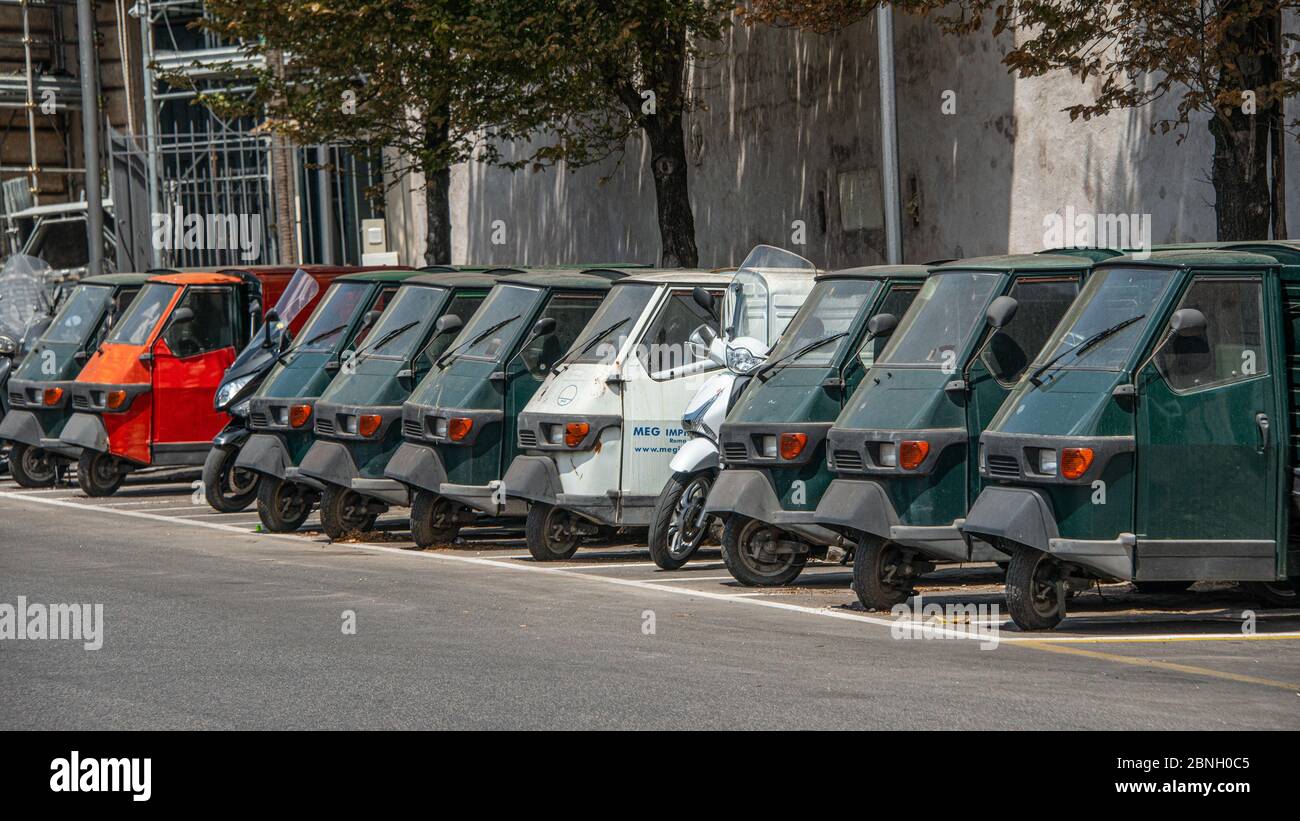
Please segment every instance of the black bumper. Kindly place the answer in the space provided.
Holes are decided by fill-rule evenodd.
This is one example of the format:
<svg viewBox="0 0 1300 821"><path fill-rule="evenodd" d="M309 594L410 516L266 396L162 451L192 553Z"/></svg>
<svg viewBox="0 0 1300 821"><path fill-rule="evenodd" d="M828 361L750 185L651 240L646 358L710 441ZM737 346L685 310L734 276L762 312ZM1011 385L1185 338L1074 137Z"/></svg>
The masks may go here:
<svg viewBox="0 0 1300 821"><path fill-rule="evenodd" d="M60 436L61 441L65 444L98 452L107 452L109 447L108 437L104 423L101 417L95 414L81 413L74 413L64 427Z"/></svg>
<svg viewBox="0 0 1300 821"><path fill-rule="evenodd" d="M447 481L446 471L440 456L433 446L419 444L407 441L402 443L389 461L384 472L386 477L400 482L408 486L435 493L440 492L440 486Z"/></svg>
<svg viewBox="0 0 1300 821"><path fill-rule="evenodd" d="M325 483L345 488L351 488L353 479L361 476L350 452L346 446L337 442L318 440L312 446L300 464L299 471L301 475Z"/></svg>
<svg viewBox="0 0 1300 821"><path fill-rule="evenodd" d="M843 545L847 541L835 532L817 523L815 510L793 511L784 509L765 473L761 470L728 468L720 473L707 498L705 508L706 513L723 517L739 515L769 524L802 536L822 545Z"/></svg>

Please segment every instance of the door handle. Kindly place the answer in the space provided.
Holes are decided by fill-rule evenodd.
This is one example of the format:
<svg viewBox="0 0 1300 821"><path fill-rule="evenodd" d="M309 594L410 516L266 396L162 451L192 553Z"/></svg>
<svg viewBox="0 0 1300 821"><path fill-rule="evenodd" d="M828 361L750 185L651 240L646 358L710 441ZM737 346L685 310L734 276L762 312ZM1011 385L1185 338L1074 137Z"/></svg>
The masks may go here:
<svg viewBox="0 0 1300 821"><path fill-rule="evenodd" d="M1256 421L1259 437L1259 452L1264 452L1269 443L1269 437L1270 421L1267 414L1261 412L1256 414L1255 421Z"/></svg>

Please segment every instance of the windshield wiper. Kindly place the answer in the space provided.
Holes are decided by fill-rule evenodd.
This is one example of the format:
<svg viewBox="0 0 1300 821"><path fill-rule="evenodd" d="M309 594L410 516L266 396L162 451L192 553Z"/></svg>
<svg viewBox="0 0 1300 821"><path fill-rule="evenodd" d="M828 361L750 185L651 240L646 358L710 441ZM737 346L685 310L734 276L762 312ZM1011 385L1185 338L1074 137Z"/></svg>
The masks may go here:
<svg viewBox="0 0 1300 821"><path fill-rule="evenodd" d="M557 360L552 367L552 373L558 372L560 365L564 364L572 357L580 356L592 347L595 343L599 341L627 322L629 318L625 317L620 319L591 337L579 348L572 348Z"/></svg>
<svg viewBox="0 0 1300 821"><path fill-rule="evenodd" d="M418 319L407 323L392 330L379 339L354 354L352 359L356 360L375 351L390 342L398 336L421 323Z"/></svg>
<svg viewBox="0 0 1300 821"><path fill-rule="evenodd" d="M481 332L465 343L447 351L442 354L435 363L436 367L441 367L454 356L485 338L490 334L510 323L520 318L522 314L517 314L492 325Z"/></svg>
<svg viewBox="0 0 1300 821"><path fill-rule="evenodd" d="M809 343L794 351L778 359L767 362L754 372L753 376L761 381L766 381L764 377L806 354L832 341L846 336L848 332L840 332Z"/></svg>
<svg viewBox="0 0 1300 821"><path fill-rule="evenodd" d="M284 357L297 352L304 348L308 347L338 333L347 328L349 323L344 323L335 327L323 332L300 344L287 349L281 353L276 357L277 361L283 361Z"/></svg>
<svg viewBox="0 0 1300 821"><path fill-rule="evenodd" d="M1038 386L1042 384L1040 377L1062 359L1072 353L1078 357L1128 326L1145 318L1146 314L1141 314L1121 321L1092 335L1075 346L1064 351L1054 357L1034 371L1030 378L1034 385Z"/></svg>

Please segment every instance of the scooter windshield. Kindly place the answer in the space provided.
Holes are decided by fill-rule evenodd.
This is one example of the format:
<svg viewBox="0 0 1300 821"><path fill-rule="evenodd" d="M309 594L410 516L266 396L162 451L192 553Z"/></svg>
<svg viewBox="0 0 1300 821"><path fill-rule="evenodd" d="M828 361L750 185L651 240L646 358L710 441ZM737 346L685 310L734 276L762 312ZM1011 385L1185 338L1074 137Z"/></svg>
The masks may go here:
<svg viewBox="0 0 1300 821"><path fill-rule="evenodd" d="M753 249L739 268L728 287L724 308L723 336L727 342L748 337L770 346L780 336L813 286L817 268L809 261L788 251L770 246L760 245Z"/></svg>
<svg viewBox="0 0 1300 821"><path fill-rule="evenodd" d="M274 309L282 322L289 324L310 304L320 290L320 283L304 270L299 268L278 299Z"/></svg>
<svg viewBox="0 0 1300 821"><path fill-rule="evenodd" d="M788 362L787 366L812 366L825 367L836 361L844 347L850 344L849 333L860 312L870 305L880 284L873 280L846 280L826 280L816 285L768 358L769 363L779 361L801 350L808 350ZM815 345L825 339L825 344Z"/></svg>
<svg viewBox="0 0 1300 821"><path fill-rule="evenodd" d="M1134 347L1153 318L1156 307L1174 279L1174 270L1160 268L1134 268L1102 267L1093 274L1041 351L1034 364L1040 366L1060 357L1051 367L1055 369L1075 369L1117 370L1125 366ZM1123 325L1107 334L1108 329ZM1095 338L1095 343L1084 345Z"/></svg>
<svg viewBox="0 0 1300 821"><path fill-rule="evenodd" d="M105 341L111 344L143 345L162 317L164 311L176 293L178 286L166 283L151 282L147 284L116 325Z"/></svg>
<svg viewBox="0 0 1300 821"><path fill-rule="evenodd" d="M879 358L879 363L893 366L938 367L952 364L982 321L986 310L998 287L1002 275L998 273L954 271L936 274L928 278Z"/></svg>
<svg viewBox="0 0 1300 821"><path fill-rule="evenodd" d="M75 287L70 295L66 300L43 337L43 341L47 343L78 344L84 342L97 326L112 296L111 287L81 284Z"/></svg>

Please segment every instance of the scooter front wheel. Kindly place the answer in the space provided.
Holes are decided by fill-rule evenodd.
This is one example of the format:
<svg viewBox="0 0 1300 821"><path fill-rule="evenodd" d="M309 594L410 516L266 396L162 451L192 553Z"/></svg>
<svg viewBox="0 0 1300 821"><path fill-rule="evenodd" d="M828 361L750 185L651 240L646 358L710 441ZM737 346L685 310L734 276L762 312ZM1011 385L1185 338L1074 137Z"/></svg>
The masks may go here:
<svg viewBox="0 0 1300 821"><path fill-rule="evenodd" d="M107 453L83 449L78 458L78 483L81 489L89 497L105 497L114 494L122 484L124 476L116 458Z"/></svg>
<svg viewBox="0 0 1300 821"><path fill-rule="evenodd" d="M733 514L727 520L723 530L722 553L724 563L732 576L743 585L759 587L781 586L790 583L801 573L807 558L807 553L791 552L775 552L771 550L779 540L782 532L761 521Z"/></svg>
<svg viewBox="0 0 1300 821"><path fill-rule="evenodd" d="M412 537L419 547L425 549L438 545L444 545L453 541L459 533L460 526L456 521L456 504L449 499L426 490L420 490L415 493L411 507L410 522Z"/></svg>
<svg viewBox="0 0 1300 821"><path fill-rule="evenodd" d="M702 543L710 530L710 519L704 512L704 506L716 475L711 470L695 474L678 473L671 477L656 501L648 536L649 553L657 566L665 570L674 570L684 566Z"/></svg>
<svg viewBox="0 0 1300 821"><path fill-rule="evenodd" d="M10 469L16 483L25 488L39 488L52 486L55 482L57 474L57 464L53 456L44 450L21 443L15 442L10 450Z"/></svg>
<svg viewBox="0 0 1300 821"><path fill-rule="evenodd" d="M551 561L568 559L574 555L581 541L581 535L574 530L575 515L558 507L543 503L533 503L529 508L526 523L526 541L530 553L536 561Z"/></svg>
<svg viewBox="0 0 1300 821"><path fill-rule="evenodd" d="M320 517L323 529L329 538L334 541L349 537L357 536L372 529L378 514L369 512L365 497L353 490L328 484L322 494L320 506Z"/></svg>
<svg viewBox="0 0 1300 821"><path fill-rule="evenodd" d="M258 497L259 475L254 471L235 466L239 451L238 446L212 447L205 460L202 475L205 499L212 508L220 512L229 513L242 511Z"/></svg>
<svg viewBox="0 0 1300 821"><path fill-rule="evenodd" d="M1059 562L1046 553L1035 549L1021 547L1013 554L1007 573L1005 596L1009 612L1016 625L1026 631L1050 630L1056 627L1066 615L1068 597L1064 569Z"/></svg>
<svg viewBox="0 0 1300 821"><path fill-rule="evenodd" d="M279 533L296 531L309 516L313 505L311 491L301 485L269 476L264 476L258 481L257 494L257 511L262 524L268 531Z"/></svg>
<svg viewBox="0 0 1300 821"><path fill-rule="evenodd" d="M911 578L905 571L905 557L898 545L884 540L863 535L856 550L853 565L854 591L860 603L869 610L887 610L905 601L912 593Z"/></svg>

